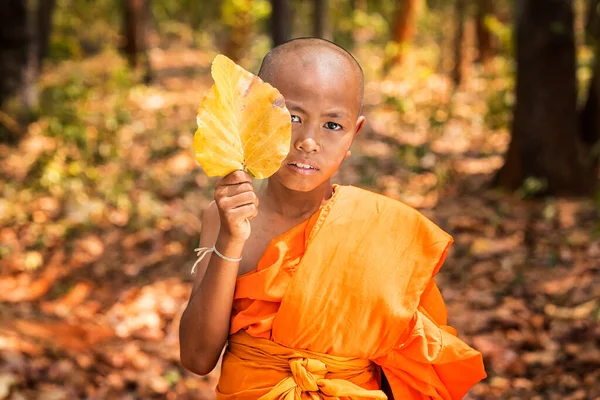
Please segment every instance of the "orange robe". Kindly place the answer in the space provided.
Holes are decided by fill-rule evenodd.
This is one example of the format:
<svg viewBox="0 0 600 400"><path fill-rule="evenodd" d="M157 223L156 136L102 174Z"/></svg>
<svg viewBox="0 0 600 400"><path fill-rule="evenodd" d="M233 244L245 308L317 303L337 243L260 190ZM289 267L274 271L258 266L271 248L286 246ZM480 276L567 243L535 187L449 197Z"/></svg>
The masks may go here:
<svg viewBox="0 0 600 400"><path fill-rule="evenodd" d="M433 278L443 263L452 240L450 236L417 211L395 200L350 186L336 186L333 197L312 217L272 241L259 262L256 270L239 277L235 290L229 342L223 359L221 376L217 389L217 399L386 399L379 389L380 371L384 372L396 399L461 399L471 387L485 376L481 354L457 338L453 329L447 326L445 305Z"/></svg>

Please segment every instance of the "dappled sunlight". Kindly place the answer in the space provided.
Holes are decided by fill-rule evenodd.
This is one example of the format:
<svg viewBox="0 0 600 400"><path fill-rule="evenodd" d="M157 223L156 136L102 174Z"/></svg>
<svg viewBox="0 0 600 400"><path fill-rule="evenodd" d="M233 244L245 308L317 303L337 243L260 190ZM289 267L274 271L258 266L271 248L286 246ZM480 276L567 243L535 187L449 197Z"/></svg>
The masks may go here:
<svg viewBox="0 0 600 400"><path fill-rule="evenodd" d="M480 174L485 174L487 175L491 174L500 168L503 164L503 158L500 156L489 156L491 157L475 158L466 158L461 160L457 160L454 164L456 171L460 173L465 175Z"/></svg>
<svg viewBox="0 0 600 400"><path fill-rule="evenodd" d="M0 114L0 124L21 135L19 142L0 146L0 399L213 399L220 368L201 378L184 369L179 359L179 322L193 286L192 269L204 211L213 198L214 181L200 170L192 147L198 104L212 84L209 67L215 55L232 45L229 33L235 21L221 21L219 2L189 8L185 3L155 2L156 24L149 36L150 84L144 83L142 67L131 67L117 51L119 37L114 4L103 0L73 16L63 3L51 46L52 54L39 76L39 108L29 126L7 114ZM397 46L390 42L393 2L356 2L356 11L340 1L332 14L336 40L352 49L366 73L364 112L367 122L333 181L375 191L415 207L451 234L455 241L437 280L449 310L449 323L458 329L459 337L483 353L489 378L474 387L466 399L528 398L581 399L599 395L600 365L600 233L598 199L535 197L542 183L534 180L513 193L490 188L495 175L502 168L511 137L515 85L510 6L505 4L490 21L496 53L485 64L476 60L474 37L467 37L464 77L458 86L454 81L454 2L426 2L414 41L398 66L392 64ZM239 40L246 47L239 64L255 71L269 43L265 17L257 14L247 20L256 22ZM580 44L578 74L583 83L592 78L592 50ZM308 2L295 10L301 17L311 15ZM467 36L474 36L473 18L467 18ZM250 2L263 14L268 1ZM110 22L97 17L98 9L112 16ZM296 22L293 29L305 35L307 27Z"/></svg>

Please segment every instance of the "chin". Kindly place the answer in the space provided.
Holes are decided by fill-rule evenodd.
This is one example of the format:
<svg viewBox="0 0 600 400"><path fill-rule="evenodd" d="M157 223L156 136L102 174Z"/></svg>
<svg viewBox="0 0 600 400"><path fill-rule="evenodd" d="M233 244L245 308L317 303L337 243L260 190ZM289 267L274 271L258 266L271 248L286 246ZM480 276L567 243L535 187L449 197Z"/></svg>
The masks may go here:
<svg viewBox="0 0 600 400"><path fill-rule="evenodd" d="M306 177L296 176L292 175L280 170L274 177L281 185L290 190L300 192L311 192L319 187L328 180L318 176L310 176Z"/></svg>
<svg viewBox="0 0 600 400"><path fill-rule="evenodd" d="M312 185L308 183L304 183L286 184L284 182L284 186L288 189L292 191L307 193L312 191L319 187L319 185Z"/></svg>

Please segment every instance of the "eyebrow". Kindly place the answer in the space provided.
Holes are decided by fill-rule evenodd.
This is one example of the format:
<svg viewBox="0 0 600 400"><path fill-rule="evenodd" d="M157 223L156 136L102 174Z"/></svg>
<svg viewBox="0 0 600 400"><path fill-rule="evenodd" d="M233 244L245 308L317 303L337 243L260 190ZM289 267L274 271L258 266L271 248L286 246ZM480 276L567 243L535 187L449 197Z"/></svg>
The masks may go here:
<svg viewBox="0 0 600 400"><path fill-rule="evenodd" d="M287 108L292 111L298 111L302 113L306 114L306 112L303 108L299 106L294 104L290 104Z"/></svg>
<svg viewBox="0 0 600 400"><path fill-rule="evenodd" d="M342 111L331 111L329 112L321 115L324 117L335 118L342 118L346 117L346 113ZM304 114L309 114L303 108L295 104L291 104L288 106L288 110L293 111L298 111Z"/></svg>
<svg viewBox="0 0 600 400"><path fill-rule="evenodd" d="M342 111L333 111L323 114L323 116L324 116L332 118L342 118L346 117L346 113L345 113Z"/></svg>
<svg viewBox="0 0 600 400"><path fill-rule="evenodd" d="M344 111L340 111L336 110L337 111L332 111L322 114L322 116L332 118L343 118L347 117L347 115ZM304 114L308 113L300 106L293 103L288 105L287 110L300 112Z"/></svg>

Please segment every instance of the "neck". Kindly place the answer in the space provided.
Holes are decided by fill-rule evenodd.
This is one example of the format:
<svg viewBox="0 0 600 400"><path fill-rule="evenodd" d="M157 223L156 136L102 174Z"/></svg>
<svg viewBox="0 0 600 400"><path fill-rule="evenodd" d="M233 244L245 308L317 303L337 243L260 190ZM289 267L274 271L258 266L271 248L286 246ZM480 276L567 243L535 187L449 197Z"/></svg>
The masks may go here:
<svg viewBox="0 0 600 400"><path fill-rule="evenodd" d="M303 192L291 190L279 183L269 180L265 189L265 205L273 212L280 215L285 218L295 219L300 218L304 219L311 215L318 210L321 205L331 198L333 191L333 186L329 180L313 190L309 192Z"/></svg>

